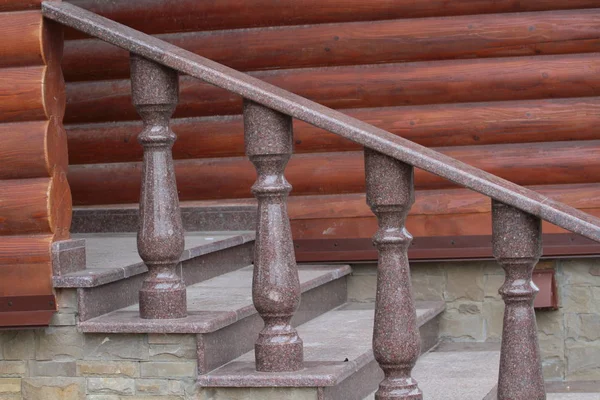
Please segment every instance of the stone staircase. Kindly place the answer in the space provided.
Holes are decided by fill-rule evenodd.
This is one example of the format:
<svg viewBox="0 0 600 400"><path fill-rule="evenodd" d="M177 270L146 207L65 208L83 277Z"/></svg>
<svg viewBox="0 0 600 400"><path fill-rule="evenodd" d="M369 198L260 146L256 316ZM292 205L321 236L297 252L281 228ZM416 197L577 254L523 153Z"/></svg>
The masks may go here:
<svg viewBox="0 0 600 400"><path fill-rule="evenodd" d="M75 209L73 226L78 228L72 241L63 243L55 259L62 261L63 273L54 277L55 287L60 291L77 293L77 328L94 346L87 347L103 354L122 350L102 350L103 343L123 341L134 343L148 341L151 354L167 353L154 368L169 381L178 379L179 368L187 368L187 378L194 378L185 391L185 399L314 399L359 400L372 398L383 374L373 355L371 346L373 331L374 302L348 302L346 279L352 272L351 266L342 264L299 265L301 304L292 321L304 343L304 368L297 372L274 373L256 372L254 358L254 342L264 323L252 304L252 257L254 231L213 231L229 224L237 228L248 228L254 224L255 211L253 207L204 206L183 208L184 222L191 231L185 232L186 244L179 269L187 286L188 316L180 319L143 319L139 317L138 292L147 271L137 252L135 231L138 223L135 209ZM413 373L428 399L484 400L492 397L498 376L499 345L487 345L439 343L438 324L446 303L438 301L423 301L415 303L423 353ZM150 361L124 351L124 357L130 359L140 358L140 382L143 387ZM107 387L103 393L115 393L115 388ZM195 358L195 364L190 364L189 357ZM181 356L189 360L182 364Z"/></svg>

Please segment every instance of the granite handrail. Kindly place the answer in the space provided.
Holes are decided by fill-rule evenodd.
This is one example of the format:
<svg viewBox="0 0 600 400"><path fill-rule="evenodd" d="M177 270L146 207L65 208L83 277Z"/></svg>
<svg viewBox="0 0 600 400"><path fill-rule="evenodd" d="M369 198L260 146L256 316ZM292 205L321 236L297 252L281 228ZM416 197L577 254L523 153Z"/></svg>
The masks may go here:
<svg viewBox="0 0 600 400"><path fill-rule="evenodd" d="M296 118L363 145L365 154L366 200L378 220L379 229L372 239L379 253L373 337L373 354L385 375L375 396L376 400L422 400L423 394L410 374L421 351L407 253L413 237L405 229L406 218L414 200L414 167L420 168L492 198L492 241L493 255L506 272L505 282L499 291L505 303L498 394L500 400L546 400L533 302L538 289L532 282L532 272L542 253L541 219L600 242L600 219L344 114L333 110L272 85L70 4L47 1L41 4L44 16L127 50L131 53L132 100L145 125L139 140L144 149L138 241L138 251L150 271L140 293L140 316L153 319L186 318L186 286L175 269L183 249L183 233L172 156L172 146L177 136L170 130L170 119L178 100L178 74L184 73L244 97L244 128L246 153L257 170L257 179L251 191L259 199L252 291L253 303L265 324L255 344L256 369L262 372L292 372L303 368L303 343L291 321L300 301L300 287L287 208L287 198L292 186L284 178L285 167L292 154L292 118Z"/></svg>
<svg viewBox="0 0 600 400"><path fill-rule="evenodd" d="M331 109L248 75L93 13L68 3L47 1L41 4L44 16L141 56L239 95L247 99L341 136L386 155L427 171L533 215L565 229L600 242L600 219L491 174L337 111Z"/></svg>

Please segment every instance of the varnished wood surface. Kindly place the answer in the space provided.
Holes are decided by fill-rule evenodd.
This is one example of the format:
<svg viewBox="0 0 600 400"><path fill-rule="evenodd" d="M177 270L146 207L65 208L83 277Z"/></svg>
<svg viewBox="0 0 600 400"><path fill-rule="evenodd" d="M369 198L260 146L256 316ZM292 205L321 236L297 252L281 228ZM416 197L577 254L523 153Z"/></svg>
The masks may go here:
<svg viewBox="0 0 600 400"><path fill-rule="evenodd" d="M344 110L350 115L410 140L429 147L444 146L462 146L492 144L586 140L600 139L600 97L585 98L434 105L368 109ZM69 149L69 160L71 164L84 164L141 161L142 149L136 139L142 128L141 122L82 124L67 126ZM172 120L172 128L178 136L173 149L174 159L187 159L238 156L244 155L243 126L241 116L230 117L178 119ZM362 149L358 144L297 120L294 124L295 153L354 151Z"/></svg>
<svg viewBox="0 0 600 400"><path fill-rule="evenodd" d="M54 22L42 19L41 10L20 12L0 13L0 24L2 35L0 43L0 67L9 67L39 65L48 65L60 62L62 55L62 47L60 43L61 35L55 31L60 28Z"/></svg>
<svg viewBox="0 0 600 400"><path fill-rule="evenodd" d="M103 0L73 0L72 3L147 33L157 33L241 28L283 25L299 25L336 22L385 20L389 19L463 15L468 14L502 13L587 8L598 7L598 0L452 0L372 0L367 2L360 0L269 0L225 0L213 1L179 0L175 2L168 0L109 1ZM67 37L81 37L80 33L68 30ZM0 11L2 7L1 2L16 3L16 0L0 0Z"/></svg>
<svg viewBox="0 0 600 400"><path fill-rule="evenodd" d="M516 100L599 96L600 92L600 53L585 54L424 62L312 69L268 71L252 73L256 77L332 108L387 107L391 106ZM133 120L137 119L130 97L130 84L128 80L69 83L67 87L67 111L65 122L81 122ZM174 117L187 117L241 113L241 99L236 95L189 77L181 77L180 82L181 89L180 102Z"/></svg>
<svg viewBox="0 0 600 400"><path fill-rule="evenodd" d="M35 9L39 9L41 4L43 0L0 0L0 12L13 11L18 11Z"/></svg>
<svg viewBox="0 0 600 400"><path fill-rule="evenodd" d="M529 55L600 52L600 9L465 16L451 18L437 18L297 26L272 29L232 30L213 32L197 32L160 35L159 38L210 59L242 71L269 69L386 63L394 62ZM67 41L63 66L66 79L70 81L83 80L120 79L129 77L129 53L99 40Z"/></svg>
<svg viewBox="0 0 600 400"><path fill-rule="evenodd" d="M0 120L7 122L44 120L54 117L61 118L64 114L64 85L60 68L57 64L56 66L35 66L0 69Z"/></svg>
<svg viewBox="0 0 600 400"><path fill-rule="evenodd" d="M0 227L0 235L17 235L43 233L53 234L57 240L67 238L71 220L71 205L69 188L64 171L56 171L52 178L18 179L4 180L0 181L0 219L2 223Z"/></svg>
<svg viewBox="0 0 600 400"><path fill-rule="evenodd" d="M559 142L438 148L445 154L521 185L564 184L591 183L600 181L600 159L596 156L600 150L600 141L580 141L576 142ZM294 187L292 194L309 195L364 192L364 169L362 152L338 152L294 155L286 170L286 177ZM182 160L175 163L179 193L181 201L190 200L241 198L250 197L250 188L256 177L248 159L241 157L227 158ZM139 200L141 167L139 163L93 164L70 167L69 176L75 205L134 203ZM455 187L452 183L439 177L416 169L415 182L417 189L437 189Z"/></svg>
<svg viewBox="0 0 600 400"><path fill-rule="evenodd" d="M5 265L0 264L0 272L2 276L0 283L0 297L46 295L51 294L53 289L52 280L47 278L52 275L52 264L47 261L42 263L19 264Z"/></svg>
<svg viewBox="0 0 600 400"><path fill-rule="evenodd" d="M66 171L68 167L67 138L63 127L57 118L48 120L0 124L0 141L2 145L0 149L0 179L17 179L47 177L51 176L56 168Z"/></svg>
<svg viewBox="0 0 600 400"><path fill-rule="evenodd" d="M9 265L19 265L28 264L47 263L51 262L51 244L54 239L54 235L47 235L42 234L38 235L24 235L2 236L0 242L0 268ZM48 275L44 278L48 279Z"/></svg>

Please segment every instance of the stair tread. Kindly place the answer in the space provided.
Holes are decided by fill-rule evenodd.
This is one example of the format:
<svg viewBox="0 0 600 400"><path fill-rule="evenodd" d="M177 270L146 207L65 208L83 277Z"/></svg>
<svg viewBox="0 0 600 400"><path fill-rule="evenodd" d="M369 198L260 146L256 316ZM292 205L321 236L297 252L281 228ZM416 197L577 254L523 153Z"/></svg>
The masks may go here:
<svg viewBox="0 0 600 400"><path fill-rule="evenodd" d="M112 312L80 323L79 327L82 332L123 333L204 333L213 332L242 319L256 313L252 300L252 281L253 267L249 266L244 268L218 276L187 287L188 310L188 316L182 319L150 320L139 318L139 304L117 310ZM302 292L308 291L349 274L352 269L347 265L299 265L299 273Z"/></svg>
<svg viewBox="0 0 600 400"><path fill-rule="evenodd" d="M54 287L61 288L88 288L102 285L146 272L147 268L139 256L137 250L137 233L89 233L85 234L74 234L73 238L86 240L86 269L81 271L54 277ZM180 261L185 261L202 255L247 243L255 239L255 233L250 231L229 232L225 231L218 232L185 232L185 249Z"/></svg>
<svg viewBox="0 0 600 400"><path fill-rule="evenodd" d="M199 385L207 387L317 387L334 386L361 369L373 360L371 345L373 325L374 305L370 303L347 303L297 327L304 344L305 369L295 372L272 374L255 371L254 352L248 352L220 368L198 378ZM420 327L443 311L445 307L444 302L417 302L417 318Z"/></svg>
<svg viewBox="0 0 600 400"><path fill-rule="evenodd" d="M482 400L489 398L490 392L494 391L497 383L500 354L498 346L494 344L483 344L478 348L468 343L455 343L447 350L443 344L434 350L420 357L411 375L417 380L426 400ZM375 400L374 392L364 400Z"/></svg>

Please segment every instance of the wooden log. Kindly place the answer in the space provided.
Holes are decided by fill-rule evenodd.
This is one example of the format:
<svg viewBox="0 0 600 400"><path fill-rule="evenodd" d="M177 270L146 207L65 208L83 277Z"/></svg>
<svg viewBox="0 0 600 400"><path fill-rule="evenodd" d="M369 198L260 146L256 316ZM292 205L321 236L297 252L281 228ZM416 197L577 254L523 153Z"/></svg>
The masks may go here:
<svg viewBox="0 0 600 400"><path fill-rule="evenodd" d="M52 234L56 240L68 238L72 211L70 191L65 172L61 170L57 170L52 178L18 179L0 181L0 222L0 235Z"/></svg>
<svg viewBox="0 0 600 400"><path fill-rule="evenodd" d="M457 147L437 149L450 156L521 185L593 183L600 181L600 161L597 156L600 146L600 141L582 141ZM293 156L286 171L286 177L294 188L292 195L308 195L364 192L364 174L362 152L340 152L335 153L301 154ZM256 177L248 161L243 157L198 160L183 160L175 163L180 201L193 200L239 198L250 197L250 188ZM68 173L75 205L138 203L141 171L141 163L108 164L73 166ZM452 183L418 169L415 175L415 181L418 189L436 189L453 187Z"/></svg>
<svg viewBox="0 0 600 400"><path fill-rule="evenodd" d="M48 295L52 294L53 285L52 284L52 264L49 262L41 263L19 264L0 265L0 274L2 274L2 279L0 282L0 296L5 297L14 296L18 297L23 296Z"/></svg>
<svg viewBox="0 0 600 400"><path fill-rule="evenodd" d="M588 140L600 139L600 97L518 101L491 103L477 103L395 107L391 108L344 110L347 114L425 146L460 146L511 143ZM69 149L69 160L71 164L86 164L140 161L142 157L142 149L136 138L142 127L141 122L124 122L118 124L110 123L67 125ZM173 149L174 158L180 159L242 156L244 152L242 117L237 117L174 119L171 126L178 136ZM295 153L350 151L360 150L360 145L300 121L294 120Z"/></svg>
<svg viewBox="0 0 600 400"><path fill-rule="evenodd" d="M600 9L526 13L482 15L447 18L417 19L285 27L276 29L254 29L241 32L236 30L165 34L158 37L202 56L242 71L288 68L387 63L396 62L523 55L600 52ZM128 52L98 40L67 41L63 66L65 77L69 81L128 78L129 74Z"/></svg>
<svg viewBox="0 0 600 400"><path fill-rule="evenodd" d="M8 13L0 13L0 25L2 29L3 39L0 43L0 68L9 67L39 65L49 65L59 62L62 56L62 37L59 26L51 21L43 19L41 11L32 11Z"/></svg>
<svg viewBox="0 0 600 400"><path fill-rule="evenodd" d="M358 108L472 102L599 96L600 89L600 54L589 54L444 61L345 67L255 72L251 74L268 82L333 108ZM129 80L116 81L78 82L69 84L67 88L68 109L65 121L75 123L98 121L136 120L135 112L131 104ZM180 102L175 117L188 117L212 115L239 114L241 110L241 98L226 91L188 77L182 77Z"/></svg>
<svg viewBox="0 0 600 400"><path fill-rule="evenodd" d="M290 218L294 220L311 219L325 219L371 217L374 215L366 204L364 192L346 194L315 196L291 196L288 202L288 206ZM467 189L439 189L416 191L416 200L410 211L410 215L470 214L488 213L492 210L490 198ZM528 186L528 188L538 192L552 199L579 209L597 208L600 203L600 187L595 183L589 184L555 185Z"/></svg>
<svg viewBox="0 0 600 400"><path fill-rule="evenodd" d="M64 114L65 105L64 84L59 64L54 66L36 66L0 69L0 119L4 122L42 120L54 117L60 120Z"/></svg>
<svg viewBox="0 0 600 400"><path fill-rule="evenodd" d="M264 26L287 25L298 25L355 21L364 21L458 15L588 8L598 7L597 0L495 0L431 0L425 1L403 0L373 0L366 2L359 0L305 0L301 2L294 0L230 0L210 1L180 0L176 2L165 0L144 0L112 2L103 0L74 0L72 3L147 33L160 33L205 30L231 29ZM69 31L66 37L82 37L81 33ZM16 0L0 0L11 2Z"/></svg>
<svg viewBox="0 0 600 400"><path fill-rule="evenodd" d="M66 171L68 167L67 140L64 129L58 119L52 118L51 120L4 124L0 124L0 141L2 145L0 149L0 179L18 179L44 177L52 176L55 169Z"/></svg>
<svg viewBox="0 0 600 400"><path fill-rule="evenodd" d="M43 0L0 0L0 12L15 11L30 10L35 9L39 9ZM59 0L53 0L56 1L61 1Z"/></svg>
<svg viewBox="0 0 600 400"><path fill-rule="evenodd" d="M0 266L13 265L17 265L47 263L51 263L51 244L54 239L54 235L28 235L26 236L3 236L0 242Z"/></svg>

